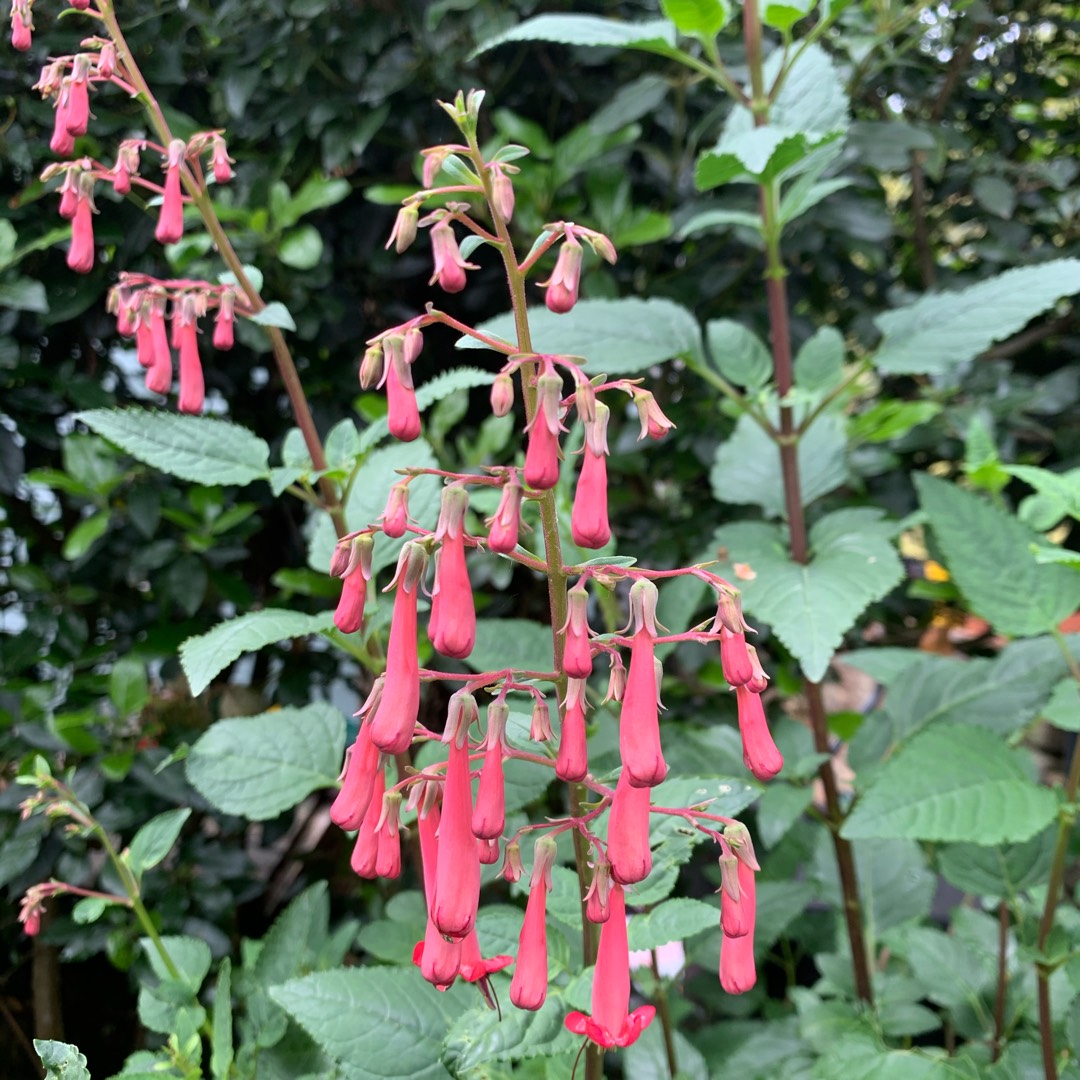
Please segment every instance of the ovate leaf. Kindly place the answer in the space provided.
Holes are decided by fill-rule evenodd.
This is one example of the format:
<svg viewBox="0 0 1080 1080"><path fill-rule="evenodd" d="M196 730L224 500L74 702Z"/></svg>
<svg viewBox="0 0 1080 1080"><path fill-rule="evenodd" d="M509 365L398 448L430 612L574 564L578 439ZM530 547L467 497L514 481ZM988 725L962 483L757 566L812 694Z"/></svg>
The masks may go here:
<svg viewBox="0 0 1080 1080"><path fill-rule="evenodd" d="M706 337L713 362L724 377L737 385L753 391L759 389L768 382L772 373L772 358L766 346L752 330L729 318L709 321L706 327Z"/></svg>
<svg viewBox="0 0 1080 1080"><path fill-rule="evenodd" d="M475 49L472 56L478 55L506 42L517 41L547 41L576 46L631 48L671 55L675 50L675 27L665 19L639 23L631 23L582 14L551 14L537 16L489 39Z"/></svg>
<svg viewBox="0 0 1080 1080"><path fill-rule="evenodd" d="M631 950L644 950L658 948L670 942L680 941L706 930L715 929L719 924L719 908L699 900L677 898L665 901L650 911L632 915L628 927L629 943Z"/></svg>
<svg viewBox="0 0 1080 1080"><path fill-rule="evenodd" d="M1000 633L1018 636L1033 636L1051 631L1080 605L1080 576L1069 567L1038 563L1031 550L1039 535L999 507L969 491L927 474L916 474L915 481L922 507L926 512L935 537L944 554L947 569L975 613L990 621Z"/></svg>
<svg viewBox="0 0 1080 1080"><path fill-rule="evenodd" d="M1054 305L1059 299L1080 292L1080 258L1063 258L1032 266L1011 269L969 287L951 292L927 295L909 305L881 315L875 320L884 337L874 362L881 371L890 374L943 373L969 362L994 343L1021 330L1028 322Z"/></svg>
<svg viewBox="0 0 1080 1080"><path fill-rule="evenodd" d="M1049 824L1058 813L1055 793L1029 779L1015 753L977 727L936 724L915 736L880 768L870 789L859 798L841 833L848 838L907 838L930 841L953 841L989 845L1026 840Z"/></svg>
<svg viewBox="0 0 1080 1080"><path fill-rule="evenodd" d="M287 708L253 717L218 720L193 744L185 765L189 782L218 809L254 820L267 820L294 806L314 790L336 784L345 742L345 723L342 714L330 704L316 703L301 709Z"/></svg>
<svg viewBox="0 0 1080 1080"><path fill-rule="evenodd" d="M744 608L755 618L768 622L811 680L820 681L844 636L868 604L888 593L903 578L903 567L889 539L891 528L878 510L862 508L837 511L818 521L809 532L811 559L805 567L791 560L778 527L762 523L738 523L719 529L713 543L724 552L724 562L748 563L757 576L753 580L741 581Z"/></svg>
<svg viewBox="0 0 1080 1080"><path fill-rule="evenodd" d="M158 865L170 852L191 812L190 808L182 808L161 813L144 824L138 831L132 841L128 856L128 862L134 875L139 878L144 871Z"/></svg>
<svg viewBox="0 0 1080 1080"><path fill-rule="evenodd" d="M662 11L683 34L707 37L711 37L718 33L730 18L731 7L727 0L661 0Z"/></svg>
<svg viewBox="0 0 1080 1080"><path fill-rule="evenodd" d="M245 484L269 477L269 448L266 442L246 429L226 421L200 416L179 415L140 408L88 410L76 413L75 418L140 461L181 479L206 484Z"/></svg>

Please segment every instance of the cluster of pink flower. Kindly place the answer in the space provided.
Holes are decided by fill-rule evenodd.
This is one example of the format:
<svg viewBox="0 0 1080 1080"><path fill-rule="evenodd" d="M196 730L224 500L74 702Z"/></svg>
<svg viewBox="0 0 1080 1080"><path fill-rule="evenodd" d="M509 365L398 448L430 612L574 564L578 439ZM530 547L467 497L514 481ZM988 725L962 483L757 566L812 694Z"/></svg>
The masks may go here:
<svg viewBox="0 0 1080 1080"><path fill-rule="evenodd" d="M736 689L745 763L759 779L771 778L783 767L759 700L767 681L754 649L747 644L738 591L702 565L669 572L600 564L582 567L566 595L566 618L554 672L490 671L469 675L420 669L417 649L418 605L431 559L435 562L427 636L440 654L463 660L473 652L476 617L466 558L467 548L491 550L541 572L547 565L519 547L522 500L543 500L558 481L565 417L574 407L585 433L571 524L575 543L595 550L609 541L606 462L609 407L597 397L601 391L622 390L637 407L642 437L661 438L673 426L638 380L590 381L572 357L520 352L512 345L469 328L429 305L427 313L372 338L359 368L363 387L386 387L389 430L402 441L414 440L422 430L411 370L423 347L422 328L438 321L473 335L508 358L492 384L493 413L506 416L514 406L514 375L523 379L529 419L524 467L495 466L485 475L448 473L435 530L413 522L408 513L408 483L428 470L409 470L391 489L381 520L339 541L330 570L344 582L334 622L345 633L361 629L376 535L418 534L403 545L389 590L395 593L385 669L358 713L363 721L349 750L331 817L341 828L358 831L351 865L365 878L400 874L400 815L403 796L416 813L428 911L428 928L414 955L424 977L442 989L459 977L485 984L487 975L513 962L507 955L484 960L476 935L481 865L502 859L505 879L520 880L522 835L540 829L510 995L515 1006L538 1010L546 1000L548 981L546 907L559 833L578 832L594 853L592 881L583 902L586 918L601 925L591 1016L571 1012L565 1026L607 1048L636 1040L655 1012L649 1005L631 1012L625 891L651 872L650 815L675 813L721 846L721 982L728 992L743 993L755 983L753 940L757 863L746 827L701 807L654 807L651 792L668 774L661 744L658 643L688 640L719 643L725 678ZM450 224L458 220L483 240L510 250L505 225L513 211L512 167L496 159L484 164L486 186L461 162L455 171L469 183L433 189L437 169L453 154L467 154L479 165L475 147L443 146L425 150L425 190L404 203L390 239L400 252L415 240L418 227L430 224L437 282L451 294L462 289L468 269ZM503 762L508 756L553 768L557 778L583 786L595 798L588 811L523 827L507 839ZM584 240L611 262L616 254L606 237L568 222L550 225L517 271L522 274L562 238L556 270L545 284L547 306L558 314L571 310L577 299ZM614 789L596 780L589 771L586 719L587 685L600 654L610 662L606 702L618 703L621 771ZM657 579L691 573L717 590L716 619L681 634L664 635L656 617ZM506 737L510 693L532 696L531 740L554 742L544 683L563 691L557 752L547 756L514 747ZM601 635L589 627L589 584L609 589L628 582L629 623L622 633ZM415 739L442 739L448 760L419 772L408 767L388 789L385 772L391 758L404 754ZM432 732L418 721L422 682L465 682L451 697L444 732ZM466 534L469 486L501 486L501 499L484 538ZM430 196L461 191L486 195L496 234L471 219L465 203L451 203L421 220L418 207ZM485 731L472 743L469 734L480 717L475 693L490 693ZM590 826L606 813L606 839L598 837ZM564 372L571 376L575 392L564 398ZM631 652L627 671L620 651Z"/></svg>

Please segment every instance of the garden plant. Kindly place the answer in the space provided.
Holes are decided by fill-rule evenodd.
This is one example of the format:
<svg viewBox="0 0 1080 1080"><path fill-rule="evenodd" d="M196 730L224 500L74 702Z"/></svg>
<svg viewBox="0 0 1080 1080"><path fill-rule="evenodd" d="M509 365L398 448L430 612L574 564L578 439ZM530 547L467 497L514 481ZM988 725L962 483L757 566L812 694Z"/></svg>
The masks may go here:
<svg viewBox="0 0 1080 1080"><path fill-rule="evenodd" d="M1071 546L1080 508L1076 339L1069 299L1078 292L1076 165L1062 139L1075 115L1076 14L1065 4L1018 13L1003 5L679 0L598 11L461 2L396 14L318 0L164 8L121 0L12 0L11 37L10 115L3 145L9 204L0 227L0 481L6 609L0 642L0 880L9 899L0 1047L13 1075L65 1078L557 1077L1080 1077L1080 944L1074 827L1080 778L1080 557Z"/></svg>

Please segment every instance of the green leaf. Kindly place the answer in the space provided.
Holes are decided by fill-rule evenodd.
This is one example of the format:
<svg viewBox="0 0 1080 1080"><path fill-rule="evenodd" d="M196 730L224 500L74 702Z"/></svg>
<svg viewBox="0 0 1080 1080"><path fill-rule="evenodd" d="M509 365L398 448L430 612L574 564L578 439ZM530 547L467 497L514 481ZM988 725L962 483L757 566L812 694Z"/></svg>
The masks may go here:
<svg viewBox="0 0 1080 1080"><path fill-rule="evenodd" d="M844 340L839 330L830 326L822 326L801 346L794 362L795 385L800 389L810 391L829 391L839 383L843 370Z"/></svg>
<svg viewBox="0 0 1080 1080"><path fill-rule="evenodd" d="M291 331L296 331L295 321L284 304L278 301L272 301L262 309L253 315L246 316L250 322L266 327L274 327Z"/></svg>
<svg viewBox="0 0 1080 1080"><path fill-rule="evenodd" d="M180 415L134 407L123 409L97 409L76 413L73 417L140 461L178 478L205 484L246 484L269 476L269 448L265 441L238 425L209 417Z"/></svg>
<svg viewBox="0 0 1080 1080"><path fill-rule="evenodd" d="M887 399L876 403L864 412L852 417L849 424L848 434L852 442L878 443L900 438L919 425L927 422L942 412L943 406L937 402L927 401L906 401Z"/></svg>
<svg viewBox="0 0 1080 1080"><path fill-rule="evenodd" d="M505 669L552 671L552 636L550 630L539 623L523 619L494 619L482 618L477 620L476 639L473 651L465 662L476 671Z"/></svg>
<svg viewBox="0 0 1080 1080"><path fill-rule="evenodd" d="M41 314L49 311L47 294L43 283L29 278L17 277L17 278L0 283L0 306L13 310L23 310Z"/></svg>
<svg viewBox="0 0 1080 1080"><path fill-rule="evenodd" d="M785 836L810 805L814 794L810 787L800 787L784 783L772 783L767 786L758 805L758 827L762 842L766 848L772 848Z"/></svg>
<svg viewBox="0 0 1080 1080"><path fill-rule="evenodd" d="M731 435L718 447L710 478L714 497L723 503L759 505L767 516L782 517L785 513L780 454L775 444L753 418L743 413ZM844 419L835 413L826 413L818 417L799 441L797 450L803 503L807 505L848 481Z"/></svg>
<svg viewBox="0 0 1080 1080"><path fill-rule="evenodd" d="M772 374L772 358L765 344L751 330L740 323L729 319L716 319L706 324L706 339L713 362L722 375L731 382L755 392L768 383Z"/></svg>
<svg viewBox="0 0 1080 1080"><path fill-rule="evenodd" d="M89 517L82 520L69 532L64 541L61 552L63 557L69 561L74 561L82 557L108 530L110 518L109 510L102 510Z"/></svg>
<svg viewBox="0 0 1080 1080"><path fill-rule="evenodd" d="M583 14L551 15L537 16L487 40L475 49L470 59L506 42L517 41L547 41L576 46L596 47L633 48L668 55L676 54L674 26L665 19L639 23L630 23Z"/></svg>
<svg viewBox="0 0 1080 1080"><path fill-rule="evenodd" d="M46 1071L46 1080L91 1080L85 1056L72 1044L53 1040L33 1039L33 1045Z"/></svg>
<svg viewBox="0 0 1080 1080"><path fill-rule="evenodd" d="M903 577L903 567L889 539L892 529L880 512L866 507L833 512L820 520L809 531L811 559L806 567L791 561L778 528L764 523L738 523L719 529L713 543L728 552L727 562L748 562L757 575L754 580L741 582L744 608L755 617L769 623L812 681L822 680L844 636L868 604L887 594Z"/></svg>
<svg viewBox="0 0 1080 1080"><path fill-rule="evenodd" d="M1053 830L1046 830L1023 843L986 846L971 844L957 844L943 845L938 851L938 870L949 882L964 892L982 896L1013 898L1021 892L1046 880L1052 860L1053 848Z"/></svg>
<svg viewBox="0 0 1080 1080"><path fill-rule="evenodd" d="M188 807L165 812L154 817L140 828L131 843L127 861L133 873L138 880L144 871L157 865L166 857L178 838L181 831L191 812Z"/></svg>
<svg viewBox="0 0 1080 1080"><path fill-rule="evenodd" d="M1049 309L1060 299L1080 292L1080 259L1064 258L1009 270L961 290L924 296L911 304L879 316L874 320L884 336L874 362L886 374L943 374L969 362L993 344L1019 331L1031 320Z"/></svg>
<svg viewBox="0 0 1080 1080"><path fill-rule="evenodd" d="M275 221L280 228L289 228L306 214L335 205L347 198L351 191L351 185L347 180L340 178L328 178L318 175L314 175L308 178L297 192L276 208Z"/></svg>
<svg viewBox="0 0 1080 1080"><path fill-rule="evenodd" d="M972 190L976 200L984 210L1006 220L1011 218L1016 207L1017 195L1014 185L1001 176L980 176L975 179Z"/></svg>
<svg viewBox="0 0 1080 1080"><path fill-rule="evenodd" d="M142 709L149 697L148 681L145 664L131 655L119 659L115 662L109 677L109 696L120 718L126 718Z"/></svg>
<svg viewBox="0 0 1080 1080"><path fill-rule="evenodd" d="M781 3L769 1L765 3L762 18L765 24L776 29L786 32L815 6L816 0L787 0Z"/></svg>
<svg viewBox="0 0 1080 1080"><path fill-rule="evenodd" d="M631 950L645 950L658 948L670 942L683 940L703 931L715 929L719 924L719 907L698 900L678 898L665 901L650 911L632 915L628 925L629 946Z"/></svg>
<svg viewBox="0 0 1080 1080"><path fill-rule="evenodd" d="M465 1002L474 1000L456 987L443 994L417 976L415 969L355 967L307 975L271 989L271 996L298 1022L333 1060L344 1065L350 1080L376 1080L403 1077L432 1080L447 1076L440 1059L441 1046L452 1021L465 1010Z"/></svg>
<svg viewBox="0 0 1080 1080"><path fill-rule="evenodd" d="M1067 677L1057 684L1042 712L1043 717L1060 730L1080 732L1080 685L1071 677Z"/></svg>
<svg viewBox="0 0 1080 1080"><path fill-rule="evenodd" d="M661 0L661 8L665 16L684 34L707 37L714 37L727 22L731 14L730 4L725 0Z"/></svg>
<svg viewBox="0 0 1080 1080"><path fill-rule="evenodd" d="M1017 636L1031 636L1048 632L1080 606L1080 577L1068 567L1038 564L1030 549L1039 536L1003 510L967 490L927 474L916 474L915 484L935 537L944 554L947 569L975 613L990 621L1000 633Z"/></svg>
<svg viewBox="0 0 1080 1080"><path fill-rule="evenodd" d="M743 211L719 209L704 211L693 216L682 225L676 235L676 239L684 239L699 232L723 226L742 226L761 232L763 227L762 219L759 214Z"/></svg>
<svg viewBox="0 0 1080 1080"><path fill-rule="evenodd" d="M807 158L811 152L843 136L849 122L849 105L843 82L831 58L819 45L807 46L790 70L770 111L769 124L756 127L751 110L741 105L734 106L716 147L699 157L695 173L695 182L698 190L707 190L732 181L760 181L775 177ZM776 50L764 64L766 84L771 84L776 78L784 59L782 50Z"/></svg>
<svg viewBox="0 0 1080 1080"><path fill-rule="evenodd" d="M677 1073L672 1077L668 1059L662 1023L654 1022L642 1032L641 1037L625 1049L623 1075L626 1080L709 1080L710 1072L708 1063L700 1050L677 1029L672 1030L671 1036L678 1067ZM728 1069L725 1064L724 1074L732 1077L750 1075L737 1073Z"/></svg>
<svg viewBox="0 0 1080 1080"><path fill-rule="evenodd" d="M542 307L529 309L533 348L539 352L585 357L589 374L628 375L676 357L701 355L701 337L697 321L687 309L667 299L626 298L617 300L580 300L568 314L557 315ZM512 342L516 340L512 314L504 314L479 326L480 331ZM457 343L459 348L485 348L483 344L470 337L462 337Z"/></svg>
<svg viewBox="0 0 1080 1080"><path fill-rule="evenodd" d="M159 940L177 972L179 979L170 972L154 941L147 937L140 938L140 943L154 973L162 983L176 986L192 997L197 994L211 967L212 957L209 945L203 940L184 935L162 936Z"/></svg>
<svg viewBox="0 0 1080 1080"><path fill-rule="evenodd" d="M212 725L192 747L185 766L188 779L201 794L223 812L238 814L253 820L267 820L302 801L313 790L336 785L344 750L345 722L339 711L326 703L314 703L302 709L287 708L253 717L221 720Z"/></svg>
<svg viewBox="0 0 1080 1080"><path fill-rule="evenodd" d="M313 615L281 609L266 608L248 613L220 624L208 632L187 639L180 645L180 660L193 695L201 694L218 674L245 652L253 652L278 641L305 636L329 630L333 624L333 613L328 611Z"/></svg>
<svg viewBox="0 0 1080 1080"><path fill-rule="evenodd" d="M442 1059L455 1076L491 1075L489 1062L515 1062L576 1050L576 1039L565 1029L564 1020L570 1007L560 993L551 992L541 1009L534 1012L512 1008L500 1014L481 1004L457 1017L446 1035ZM487 1068L481 1073L469 1072L474 1069L482 1069L486 1064Z"/></svg>
<svg viewBox="0 0 1080 1080"><path fill-rule="evenodd" d="M309 270L318 265L321 259L324 245L320 233L313 226L305 225L286 233L283 237L278 249L278 258L285 265L298 270Z"/></svg>
<svg viewBox="0 0 1080 1080"><path fill-rule="evenodd" d="M264 279L262 272L253 265L247 264L243 264L243 272L256 291L261 293L263 287ZM238 285L238 281L235 275L231 271L226 271L218 274L218 282L222 284L227 284Z"/></svg>
<svg viewBox="0 0 1080 1080"><path fill-rule="evenodd" d="M84 897L77 902L72 909L71 913L73 921L79 925L91 924L99 919L110 905L109 901L101 897Z"/></svg>
<svg viewBox="0 0 1080 1080"><path fill-rule="evenodd" d="M214 995L212 1027L212 1046L210 1062L211 1080L228 1080L234 1056L231 975L231 962L229 957L225 957L220 964Z"/></svg>
<svg viewBox="0 0 1080 1080"><path fill-rule="evenodd" d="M1057 814L1057 800L1053 792L1029 780L1016 755L978 728L938 723L916 735L880 768L870 789L860 797L841 832L847 839L899 837L932 841L954 841L989 845L1026 840L1051 822Z"/></svg>
<svg viewBox="0 0 1080 1080"><path fill-rule="evenodd" d="M785 225L805 213L833 193L851 186L852 180L840 177L814 181L811 176L801 176L790 187L781 200L780 211L780 222Z"/></svg>

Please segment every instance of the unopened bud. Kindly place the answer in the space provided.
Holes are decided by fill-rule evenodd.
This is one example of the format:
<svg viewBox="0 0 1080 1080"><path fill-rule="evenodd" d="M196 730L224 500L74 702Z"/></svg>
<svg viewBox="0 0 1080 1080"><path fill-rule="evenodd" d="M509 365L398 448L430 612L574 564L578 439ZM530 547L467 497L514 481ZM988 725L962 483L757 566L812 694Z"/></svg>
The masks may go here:
<svg viewBox="0 0 1080 1080"><path fill-rule="evenodd" d="M521 879L523 868L519 841L515 840L506 845L505 850L503 867L501 873L505 880L512 883Z"/></svg>
<svg viewBox="0 0 1080 1080"><path fill-rule="evenodd" d="M756 858L752 841L747 827L740 821L733 824L725 826L723 836L736 856L752 870L756 872L760 871L760 866Z"/></svg>
<svg viewBox="0 0 1080 1080"><path fill-rule="evenodd" d="M738 903L741 897L741 892L738 877L738 857L729 851L719 857L719 866L722 880L721 889L733 903Z"/></svg>
<svg viewBox="0 0 1080 1080"><path fill-rule="evenodd" d="M408 510L408 482L401 481L391 486L386 506L382 518L382 530L388 537L397 538L405 534L407 528Z"/></svg>
<svg viewBox="0 0 1080 1080"><path fill-rule="evenodd" d="M417 237L417 224L419 217L419 209L417 203L408 203L399 209L389 238L385 246L387 250L392 244L397 254L402 254L410 247Z"/></svg>
<svg viewBox="0 0 1080 1080"><path fill-rule="evenodd" d="M623 698L626 685L626 670L620 655L616 652L609 653L610 669L607 693L604 699L604 703L611 701L620 702Z"/></svg>
<svg viewBox="0 0 1080 1080"><path fill-rule="evenodd" d="M345 570L348 565L351 553L351 546L347 543L339 543L335 547L331 561L330 568L330 575L333 577L340 577L344 574Z"/></svg>
<svg viewBox="0 0 1080 1080"><path fill-rule="evenodd" d="M383 376L384 364L383 347L381 342L376 342L368 347L362 360L359 371L359 380L361 388L366 390L377 386Z"/></svg>
<svg viewBox="0 0 1080 1080"><path fill-rule="evenodd" d="M515 394L512 376L507 373L501 373L496 376L491 388L491 406L493 414L497 417L502 417L508 414L513 407Z"/></svg>
<svg viewBox="0 0 1080 1080"><path fill-rule="evenodd" d="M586 895L586 917L595 924L601 924L607 921L610 914L610 908L609 901L612 884L610 863L605 860L597 863L594 868L593 878Z"/></svg>
<svg viewBox="0 0 1080 1080"><path fill-rule="evenodd" d="M539 698L535 700L532 712L530 726L530 740L537 742L548 742L554 737L551 725L549 708L546 700Z"/></svg>
<svg viewBox="0 0 1080 1080"><path fill-rule="evenodd" d="M349 560L342 576L347 577L356 572L360 572L365 581L370 581L372 574L372 562L374 539L370 534L366 533L354 538L351 544Z"/></svg>

